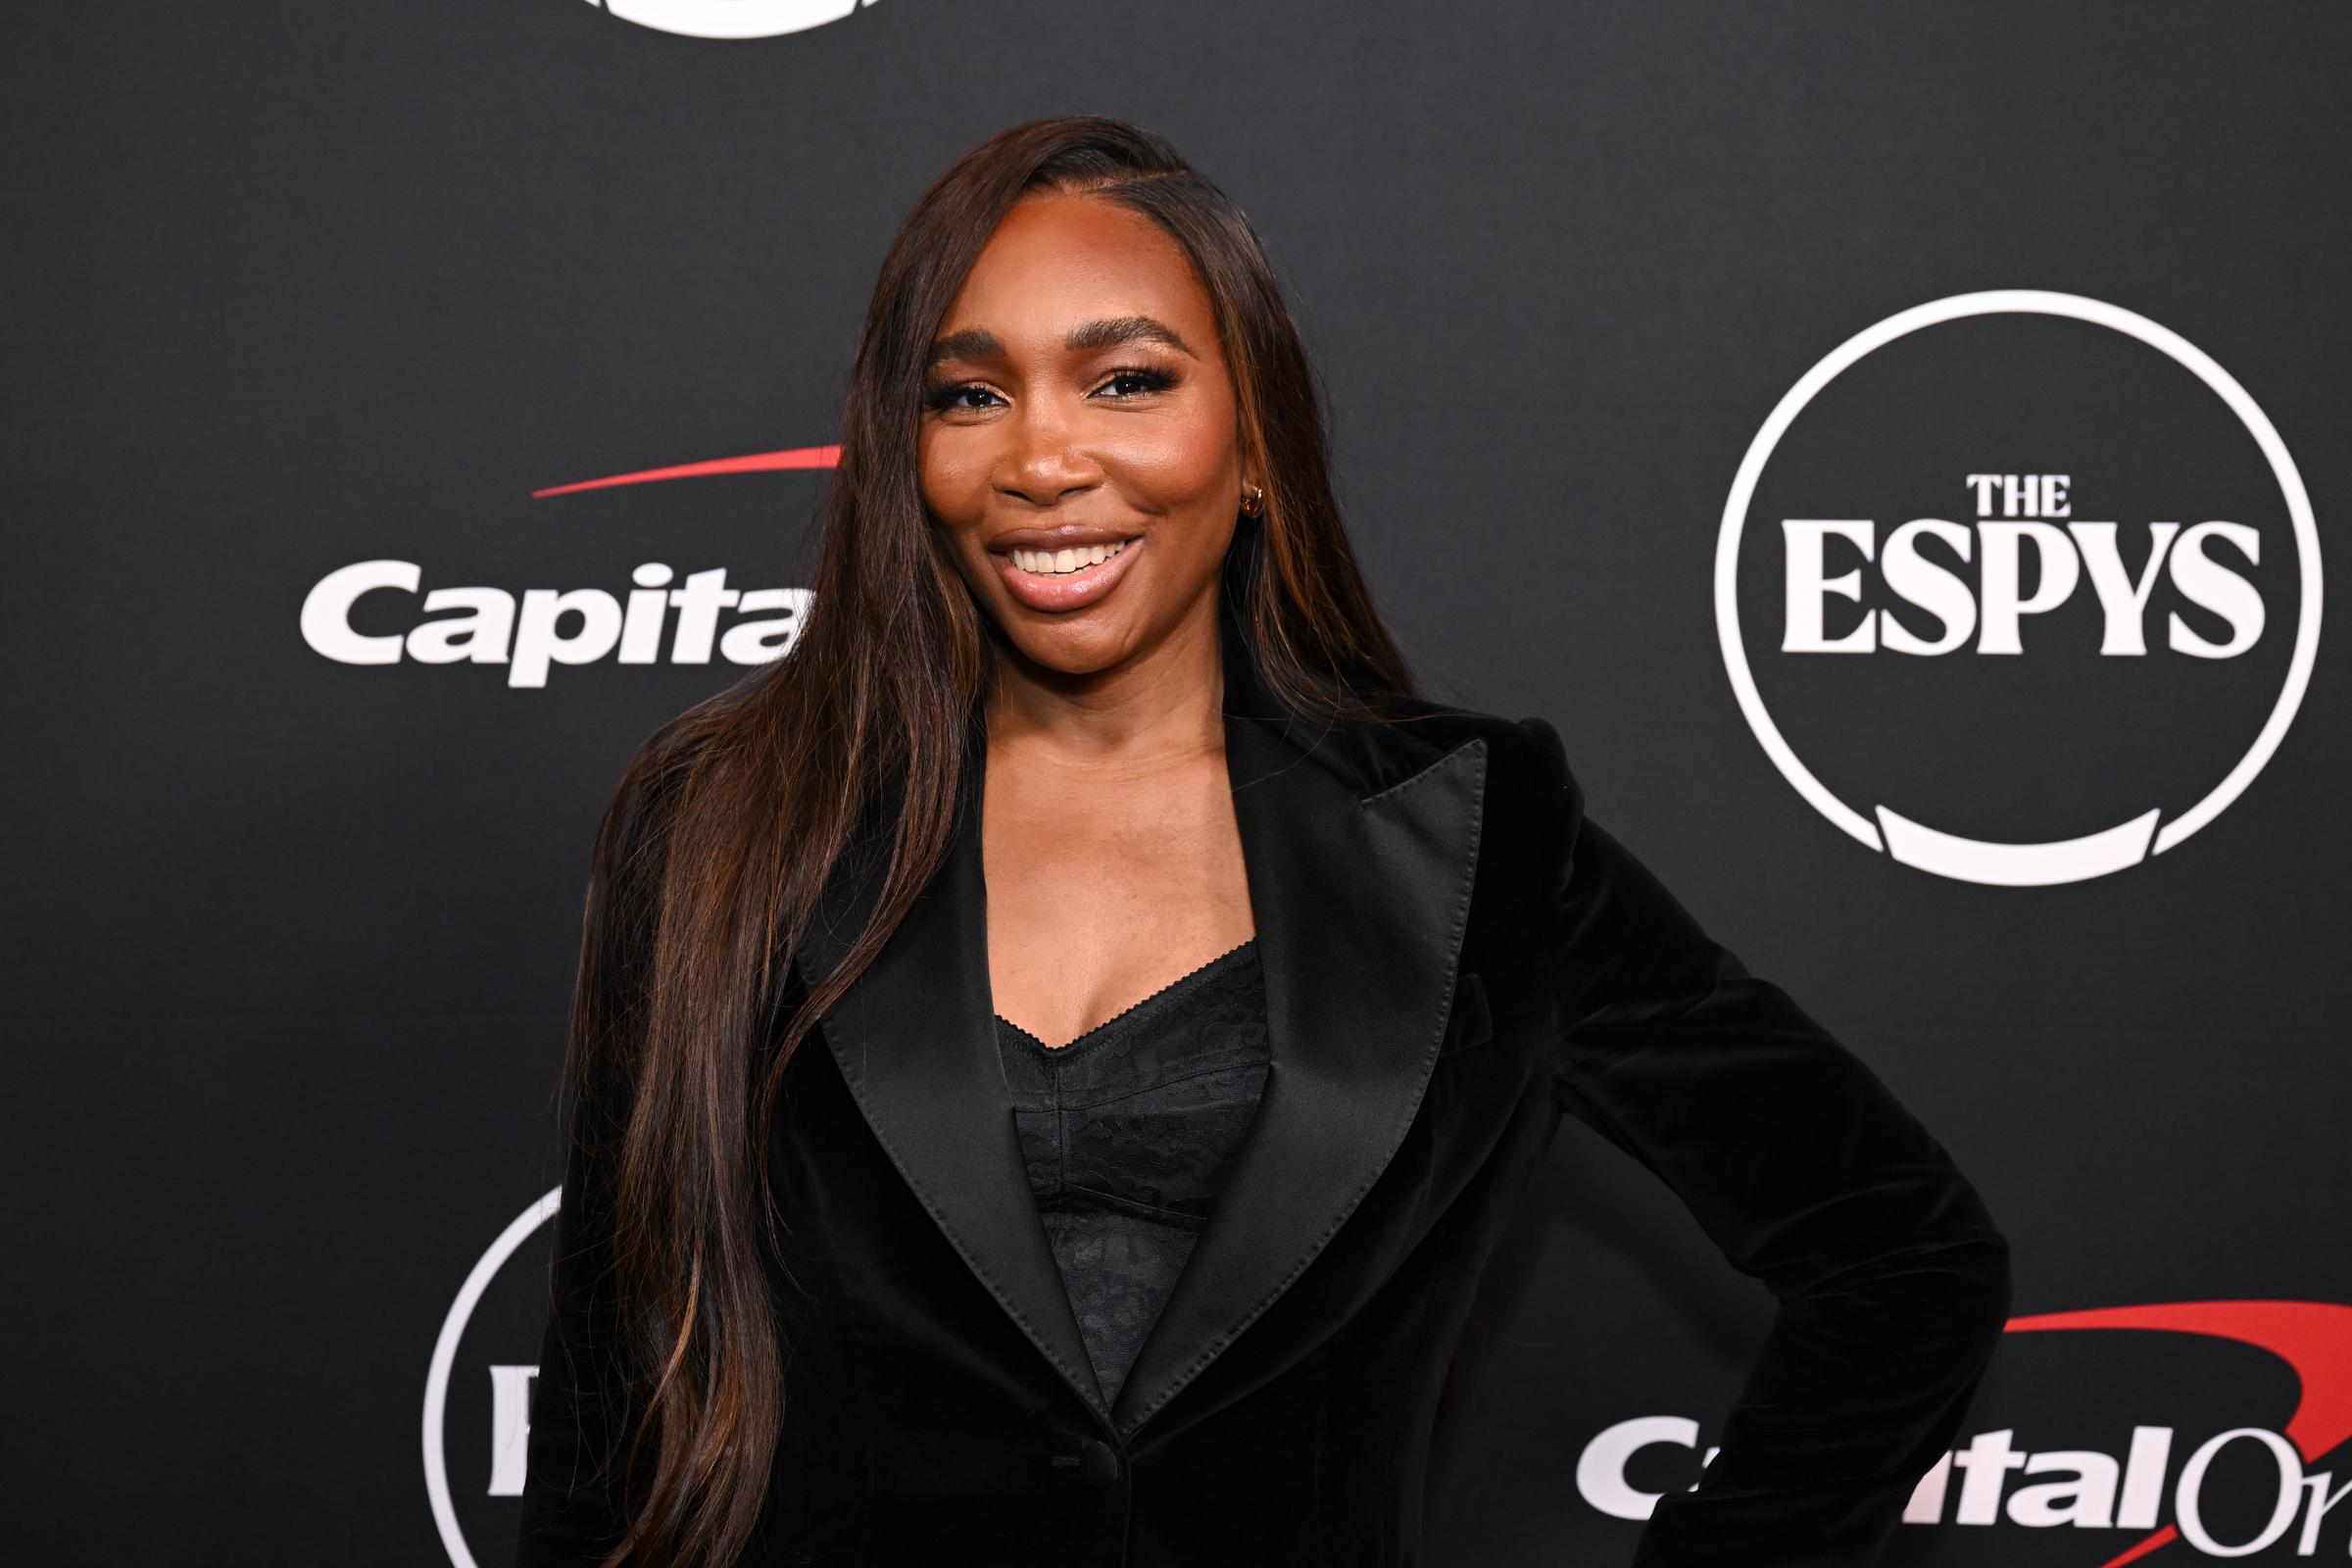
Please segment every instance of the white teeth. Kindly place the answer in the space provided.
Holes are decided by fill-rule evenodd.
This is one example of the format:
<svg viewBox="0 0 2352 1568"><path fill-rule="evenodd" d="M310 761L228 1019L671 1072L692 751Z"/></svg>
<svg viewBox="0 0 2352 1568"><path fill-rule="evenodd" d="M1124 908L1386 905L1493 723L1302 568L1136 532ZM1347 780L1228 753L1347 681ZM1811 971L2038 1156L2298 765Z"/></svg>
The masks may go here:
<svg viewBox="0 0 2352 1568"><path fill-rule="evenodd" d="M1127 541L1069 548L1054 551L1015 549L1009 553L1017 569L1040 574L1064 574L1105 561L1123 550Z"/></svg>

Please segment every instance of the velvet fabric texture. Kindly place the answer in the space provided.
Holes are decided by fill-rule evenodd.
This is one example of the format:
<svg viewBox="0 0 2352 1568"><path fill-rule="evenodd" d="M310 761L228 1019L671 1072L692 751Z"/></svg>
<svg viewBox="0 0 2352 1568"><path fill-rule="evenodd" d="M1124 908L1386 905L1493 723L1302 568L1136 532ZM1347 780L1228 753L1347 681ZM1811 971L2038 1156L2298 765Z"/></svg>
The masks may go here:
<svg viewBox="0 0 2352 1568"><path fill-rule="evenodd" d="M1001 1071L988 977L974 750L953 854L890 944L793 1058L770 1138L789 1244L772 1263L789 1350L785 1417L754 1563L1396 1566L1418 1563L1428 1445L1445 1375L1485 1263L1566 1114L1585 1121L1666 1182L1733 1264L1770 1289L1778 1313L1697 1489L1662 1496L1632 1560L1636 1568L1820 1568L1875 1562L1914 1484L1952 1439L2009 1312L2008 1246L1985 1206L1940 1145L1859 1058L1704 930L1624 846L1591 818L1554 727L1424 703L1408 724L1313 727L1285 712L1255 678L1227 619L1225 738L1265 985L1270 1072L1216 1206L1115 1398L1103 1403L1036 1207ZM614 1535L612 1490L580 1484L618 1433L599 1349L611 1304L599 1254L611 1223L598 1149L572 1146L556 1232L555 1291L529 1434L523 1568L592 1563ZM799 985L831 969L873 890L872 867L850 861L829 886L819 938L795 956ZM638 935L602 932L620 975Z"/></svg>

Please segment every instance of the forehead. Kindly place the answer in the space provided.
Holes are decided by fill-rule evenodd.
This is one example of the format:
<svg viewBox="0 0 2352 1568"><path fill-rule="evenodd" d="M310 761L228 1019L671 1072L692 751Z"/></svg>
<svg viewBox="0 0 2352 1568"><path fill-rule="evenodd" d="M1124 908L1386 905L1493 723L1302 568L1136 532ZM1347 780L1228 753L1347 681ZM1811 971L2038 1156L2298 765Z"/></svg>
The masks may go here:
<svg viewBox="0 0 2352 1568"><path fill-rule="evenodd" d="M1141 315L1164 319L1203 354L1214 350L1213 307L1184 249L1154 221L1135 211L1098 197L1037 192L1016 202L988 240L942 323L942 331L986 326L1011 345L1014 337L1059 338L1070 325L1083 320Z"/></svg>

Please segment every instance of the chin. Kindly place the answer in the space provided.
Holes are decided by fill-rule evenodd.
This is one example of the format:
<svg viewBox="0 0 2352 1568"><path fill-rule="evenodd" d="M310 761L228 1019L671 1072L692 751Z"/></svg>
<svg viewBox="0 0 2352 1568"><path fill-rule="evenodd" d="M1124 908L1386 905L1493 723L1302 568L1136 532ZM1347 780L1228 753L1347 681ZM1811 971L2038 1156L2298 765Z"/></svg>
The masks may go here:
<svg viewBox="0 0 2352 1568"><path fill-rule="evenodd" d="M1064 624L1048 627L1033 624L1011 631L1002 619L999 624L1003 640L1037 668L1074 677L1092 675L1114 665L1130 652L1124 624L1112 624L1106 618L1099 625ZM1014 616L1032 614L1016 606L1005 613Z"/></svg>

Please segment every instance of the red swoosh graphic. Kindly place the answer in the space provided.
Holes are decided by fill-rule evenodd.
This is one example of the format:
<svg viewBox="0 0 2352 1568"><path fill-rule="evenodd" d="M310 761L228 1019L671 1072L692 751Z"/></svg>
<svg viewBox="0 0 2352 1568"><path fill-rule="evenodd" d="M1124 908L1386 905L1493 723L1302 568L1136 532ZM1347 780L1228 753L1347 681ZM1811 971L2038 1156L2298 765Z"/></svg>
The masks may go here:
<svg viewBox="0 0 2352 1568"><path fill-rule="evenodd" d="M752 472L830 468L838 465L841 448L838 444L766 452L624 473L534 490L534 499L581 491L684 478Z"/></svg>
<svg viewBox="0 0 2352 1568"><path fill-rule="evenodd" d="M2294 1300L2239 1300L2150 1304L2044 1314L2011 1319L2006 1333L2080 1330L2149 1330L2201 1335L2251 1346L2278 1356L2296 1375L2300 1388L2298 1406L2281 1432L2307 1463L2352 1437L2352 1305ZM2177 1527L2166 1526L2100 1567L2120 1568L2179 1539Z"/></svg>

